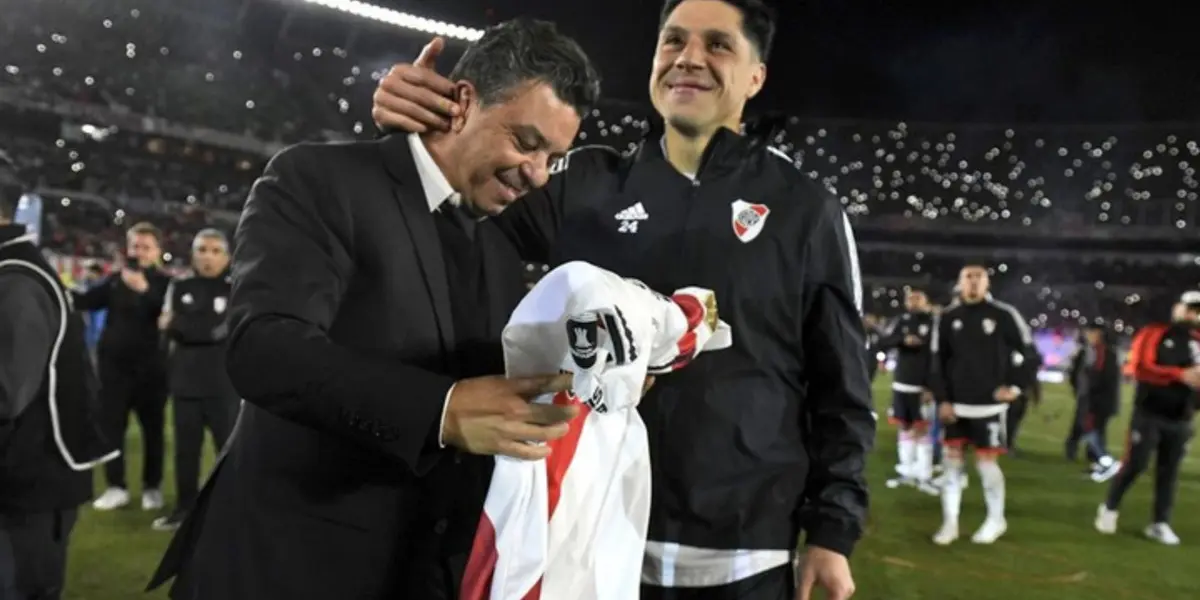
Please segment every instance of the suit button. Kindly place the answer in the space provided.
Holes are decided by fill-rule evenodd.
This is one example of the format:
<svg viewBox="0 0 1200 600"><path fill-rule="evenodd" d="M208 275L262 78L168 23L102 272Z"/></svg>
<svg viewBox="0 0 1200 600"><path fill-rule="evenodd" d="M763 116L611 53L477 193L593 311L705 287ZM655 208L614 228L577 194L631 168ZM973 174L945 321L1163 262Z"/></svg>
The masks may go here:
<svg viewBox="0 0 1200 600"><path fill-rule="evenodd" d="M462 457L462 453L456 451L454 454L454 459L453 459L455 464L461 464L463 459Z"/></svg>
<svg viewBox="0 0 1200 600"><path fill-rule="evenodd" d="M445 534L448 525L446 519L439 519L435 524L434 528L434 532L439 535Z"/></svg>

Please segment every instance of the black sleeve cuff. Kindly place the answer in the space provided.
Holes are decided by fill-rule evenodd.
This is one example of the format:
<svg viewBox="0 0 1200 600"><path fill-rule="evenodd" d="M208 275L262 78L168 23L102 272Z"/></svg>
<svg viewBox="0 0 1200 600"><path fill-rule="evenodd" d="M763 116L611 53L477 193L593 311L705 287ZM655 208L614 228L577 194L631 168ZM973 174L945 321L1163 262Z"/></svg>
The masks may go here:
<svg viewBox="0 0 1200 600"><path fill-rule="evenodd" d="M813 546L823 548L850 558L859 536L836 525L823 525L808 529L805 541L805 547Z"/></svg>

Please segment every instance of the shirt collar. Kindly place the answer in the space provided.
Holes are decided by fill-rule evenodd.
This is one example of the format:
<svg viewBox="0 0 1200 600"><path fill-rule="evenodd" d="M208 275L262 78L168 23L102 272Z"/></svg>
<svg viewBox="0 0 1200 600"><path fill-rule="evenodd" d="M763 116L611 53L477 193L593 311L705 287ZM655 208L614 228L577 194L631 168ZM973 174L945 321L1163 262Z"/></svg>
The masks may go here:
<svg viewBox="0 0 1200 600"><path fill-rule="evenodd" d="M441 169L436 163L418 134L412 133L407 136L421 184L426 196L430 212L437 211L443 203L447 201L456 206L461 202L461 195L454 190Z"/></svg>

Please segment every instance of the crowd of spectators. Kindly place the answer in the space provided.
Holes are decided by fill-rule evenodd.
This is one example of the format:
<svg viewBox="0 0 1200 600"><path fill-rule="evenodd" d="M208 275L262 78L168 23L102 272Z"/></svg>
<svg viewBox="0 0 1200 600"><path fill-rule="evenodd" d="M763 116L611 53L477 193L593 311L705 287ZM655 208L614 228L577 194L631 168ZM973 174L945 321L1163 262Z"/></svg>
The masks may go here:
<svg viewBox="0 0 1200 600"><path fill-rule="evenodd" d="M333 43L300 17L270 18L286 8L256 0L26 0L0 22L0 140L27 169L47 202L47 245L62 255L109 258L120 251L122 228L137 220L153 220L168 232L167 251L184 261L190 236L203 226L233 227L249 188L271 153L287 142L374 137L369 118L370 93L389 63L412 56L424 36L397 31L388 52L373 51L369 43ZM998 295L1020 306L1030 320L1043 325L1103 318L1131 325L1162 316L1173 293L1200 285L1200 268L1194 255L1168 250L1138 251L1171 238L1200 249L1197 166L1200 162L1200 124L1062 127L985 124L961 125L856 121L816 122L779 117L771 141L815 181L838 196L860 231L862 262L873 312L896 312L904 285L920 285L947 297L957 268L967 261L983 263L993 271ZM639 104L607 103L591 112L577 143L630 148L645 131L650 108ZM1035 237L1043 240L1092 239L1084 248L1029 250L1025 241ZM264 36L264 19L275 26Z"/></svg>

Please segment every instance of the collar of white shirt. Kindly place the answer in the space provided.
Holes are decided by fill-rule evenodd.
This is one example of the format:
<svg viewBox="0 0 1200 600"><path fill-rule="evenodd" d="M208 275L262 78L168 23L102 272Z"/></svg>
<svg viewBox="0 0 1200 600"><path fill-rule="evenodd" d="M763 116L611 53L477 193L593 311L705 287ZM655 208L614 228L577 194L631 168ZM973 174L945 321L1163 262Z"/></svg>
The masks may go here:
<svg viewBox="0 0 1200 600"><path fill-rule="evenodd" d="M418 134L410 133L407 137L421 184L426 196L430 212L437 211L443 203L447 201L456 206L461 202L461 195L454 190L441 169L436 163Z"/></svg>

